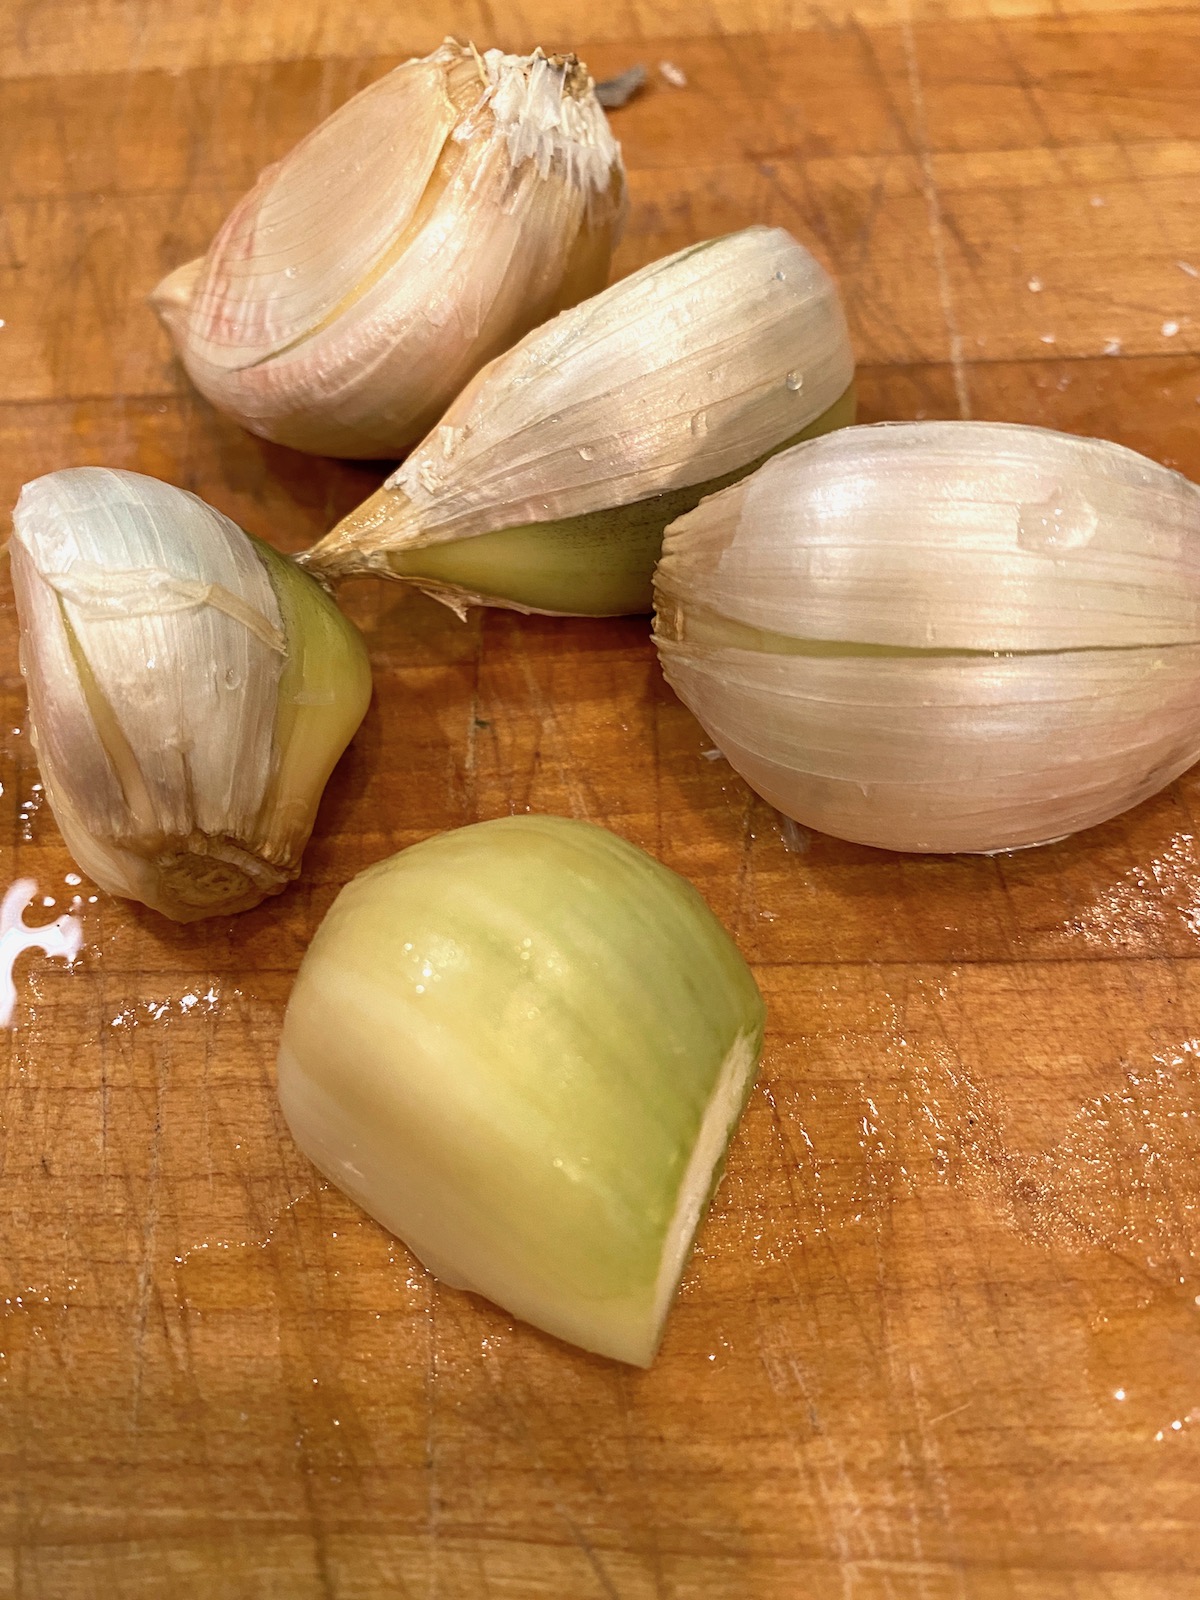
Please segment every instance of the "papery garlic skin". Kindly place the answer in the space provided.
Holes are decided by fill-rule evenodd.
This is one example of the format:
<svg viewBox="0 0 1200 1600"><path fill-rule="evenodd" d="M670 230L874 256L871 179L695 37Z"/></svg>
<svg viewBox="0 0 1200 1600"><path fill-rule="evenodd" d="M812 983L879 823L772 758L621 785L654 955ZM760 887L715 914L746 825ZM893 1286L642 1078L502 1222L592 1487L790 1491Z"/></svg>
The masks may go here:
<svg viewBox="0 0 1200 1600"><path fill-rule="evenodd" d="M653 569L666 523L770 454L806 435L854 421L853 356L836 286L813 256L782 229L755 227L681 251L638 272L535 330L482 371L383 487L301 559L329 579L366 571L414 583L458 608L478 602L549 614L611 615L650 610Z"/></svg>
<svg viewBox="0 0 1200 1600"><path fill-rule="evenodd" d="M139 474L99 467L56 472L25 485L16 508L10 549L32 734L48 799L72 856L101 887L183 921L248 909L295 878L328 775L364 715L370 693L369 669L361 639L320 588L283 557L247 537L233 522L191 494Z"/></svg>
<svg viewBox="0 0 1200 1600"><path fill-rule="evenodd" d="M415 846L365 871L342 891L312 940L289 999L279 1060L279 1094L293 1137L323 1173L402 1239L443 1282L477 1292L539 1328L598 1353L638 1365L650 1364L695 1233L722 1172L725 1147L752 1087L762 1040L763 1006L753 978L725 932L693 888L630 844L592 825L555 817L513 816L456 830Z"/></svg>
<svg viewBox="0 0 1200 1600"><path fill-rule="evenodd" d="M624 213L625 193L621 157L585 69L575 58L479 53L449 40L429 56L405 63L354 97L263 175L227 219L203 260L180 268L161 283L152 298L195 385L215 405L264 438L306 451L348 457L396 456L421 437L472 375L530 328L603 286Z"/></svg>
<svg viewBox="0 0 1200 1600"><path fill-rule="evenodd" d="M668 530L656 579L656 641L666 677L735 768L775 807L806 825L852 840L899 850L990 852L1047 842L1103 821L1156 792L1200 758L1200 489L1122 446L1000 423L930 422L851 428L779 455L748 480L707 501Z"/></svg>

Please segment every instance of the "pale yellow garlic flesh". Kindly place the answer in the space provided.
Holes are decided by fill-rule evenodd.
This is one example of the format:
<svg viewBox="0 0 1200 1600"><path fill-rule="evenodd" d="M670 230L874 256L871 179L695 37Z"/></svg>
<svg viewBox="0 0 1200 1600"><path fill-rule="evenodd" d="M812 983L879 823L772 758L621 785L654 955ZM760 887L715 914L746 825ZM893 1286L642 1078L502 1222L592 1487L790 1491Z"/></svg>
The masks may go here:
<svg viewBox="0 0 1200 1600"><path fill-rule="evenodd" d="M397 1234L443 1282L477 1292L546 1332L617 1360L647 1366L653 1358L693 1240L723 1171L725 1150L753 1084L762 1042L763 1003L749 969L701 897L685 881L607 830L561 817L512 816L441 834L369 869L343 889L311 942L289 1000L279 1058L280 1103L297 1142L323 1173Z"/></svg>
<svg viewBox="0 0 1200 1600"><path fill-rule="evenodd" d="M776 456L751 478L714 497L669 527L656 577L656 641L666 677L737 770L774 806L804 824L848 839L899 850L991 852L1046 842L1104 821L1157 791L1200 758L1200 490L1179 475L1114 444L1004 423L893 423L845 430Z"/></svg>
<svg viewBox="0 0 1200 1600"><path fill-rule="evenodd" d="M405 63L346 103L261 178L228 218L203 259L178 268L151 297L193 382L211 402L260 436L310 452L359 458L396 456L421 437L478 369L531 328L603 286L625 211L621 158L585 68L574 58L480 53L449 40L430 56Z"/></svg>
<svg viewBox="0 0 1200 1600"><path fill-rule="evenodd" d="M247 537L232 521L190 494L136 473L81 467L51 474L25 486L15 511L11 555L32 734L48 799L72 856L100 886L182 921L249 909L296 877L326 780L367 709L371 679L362 640L321 589L291 562Z"/></svg>
<svg viewBox="0 0 1200 1600"><path fill-rule="evenodd" d="M695 501L797 439L854 420L854 362L837 289L816 259L784 230L755 227L687 249L637 272L536 330L481 372L385 485L302 558L309 569L329 579L367 572L416 584L458 608L478 602L554 614L610 615L649 610L651 576L666 523Z"/></svg>

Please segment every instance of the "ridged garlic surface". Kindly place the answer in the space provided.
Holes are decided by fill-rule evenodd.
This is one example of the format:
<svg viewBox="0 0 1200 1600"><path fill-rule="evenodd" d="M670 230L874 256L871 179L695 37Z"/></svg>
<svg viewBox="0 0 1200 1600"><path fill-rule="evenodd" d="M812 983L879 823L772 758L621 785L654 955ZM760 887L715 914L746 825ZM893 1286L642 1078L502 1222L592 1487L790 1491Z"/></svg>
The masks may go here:
<svg viewBox="0 0 1200 1600"><path fill-rule="evenodd" d="M457 607L483 602L535 613L608 615L650 610L652 574L666 523L773 452L809 434L853 420L853 357L836 287L814 256L782 229L755 227L685 249L636 273L535 330L480 373L384 486L302 558L310 569L332 579L365 571L414 583Z"/></svg>
<svg viewBox="0 0 1200 1600"><path fill-rule="evenodd" d="M78 467L27 483L17 505L10 549L33 738L48 799L75 861L102 887L182 921L248 909L295 878L328 775L364 715L371 689L362 640L322 590L295 566L193 495L133 472Z"/></svg>
<svg viewBox="0 0 1200 1600"><path fill-rule="evenodd" d="M1179 475L1115 444L1002 423L930 422L851 428L790 450L670 526L656 577L656 641L666 677L733 765L772 805L804 824L848 839L899 850L988 852L1047 842L1103 821L1154 793L1200 758L1200 490Z"/></svg>
<svg viewBox="0 0 1200 1600"><path fill-rule="evenodd" d="M307 451L346 457L396 456L422 436L473 373L532 327L603 286L625 208L622 160L586 70L573 56L480 54L449 39L431 55L406 62L347 102L260 179L229 216L205 256L169 274L151 297L193 382L212 403L264 438Z"/></svg>

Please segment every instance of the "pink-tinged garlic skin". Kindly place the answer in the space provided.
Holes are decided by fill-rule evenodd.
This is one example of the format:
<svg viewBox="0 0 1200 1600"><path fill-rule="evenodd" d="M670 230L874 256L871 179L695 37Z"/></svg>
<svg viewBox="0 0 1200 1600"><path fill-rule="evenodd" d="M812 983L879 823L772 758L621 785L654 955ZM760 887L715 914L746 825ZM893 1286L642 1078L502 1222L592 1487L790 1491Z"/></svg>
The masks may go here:
<svg viewBox="0 0 1200 1600"><path fill-rule="evenodd" d="M212 403L264 438L316 453L365 458L399 454L422 436L473 374L538 323L604 287L625 208L621 158L584 68L571 57L483 55L448 41L430 56L404 64L356 96L266 172L228 218L204 258L172 272L151 297L193 381Z"/></svg>
<svg viewBox="0 0 1200 1600"><path fill-rule="evenodd" d="M1200 758L1200 491L1184 478L1116 445L1008 424L950 422L850 428L794 448L670 526L656 577L656 640L666 677L737 770L772 804L801 823L851 840L898 850L990 852L1044 843L1104 821L1156 792Z"/></svg>

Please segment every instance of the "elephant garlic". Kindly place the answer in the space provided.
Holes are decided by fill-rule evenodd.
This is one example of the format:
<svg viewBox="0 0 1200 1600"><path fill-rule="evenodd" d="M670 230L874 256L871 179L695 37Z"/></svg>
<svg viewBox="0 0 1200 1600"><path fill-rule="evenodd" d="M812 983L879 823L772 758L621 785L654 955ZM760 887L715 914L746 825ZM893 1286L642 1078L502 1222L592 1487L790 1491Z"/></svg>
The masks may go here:
<svg viewBox="0 0 1200 1600"><path fill-rule="evenodd" d="M1181 476L1115 444L1002 423L930 422L851 428L788 451L670 526L656 577L656 641L666 678L748 783L787 816L830 834L898 850L991 852L1050 841L1101 822L1161 789L1200 757L1200 490Z"/></svg>
<svg viewBox="0 0 1200 1600"><path fill-rule="evenodd" d="M229 216L204 257L175 270L151 297L195 386L217 407L263 438L307 451L346 457L395 456L421 437L470 377L529 329L603 286L624 212L625 192L621 158L586 70L574 56L485 54L448 40L428 57L407 61L350 100L262 176Z"/></svg>
<svg viewBox="0 0 1200 1600"><path fill-rule="evenodd" d="M475 602L550 614L612 615L650 610L652 574L667 523L787 444L854 420L853 359L837 289L814 257L784 230L755 227L689 248L643 269L532 332L478 375L430 434L378 491L300 559L322 578L371 573L413 583L459 610Z"/></svg>
<svg viewBox="0 0 1200 1600"><path fill-rule="evenodd" d="M586 1349L641 1366L651 1362L697 1229L720 1179L727 1144L752 1087L762 1042L763 1004L750 971L700 896L686 881L602 828L558 817L510 816L436 836L366 870L341 891L304 956L289 1002L277 1070L282 1108L296 1141L321 1171L395 1234L444 1282L482 1294L518 1317Z"/></svg>
<svg viewBox="0 0 1200 1600"><path fill-rule="evenodd" d="M182 921L249 909L296 877L328 775L363 718L370 696L370 672L362 639L321 588L295 565L191 494L133 472L79 467L53 473L25 485L16 508L10 548L33 738L48 799L74 860L102 887Z"/></svg>

